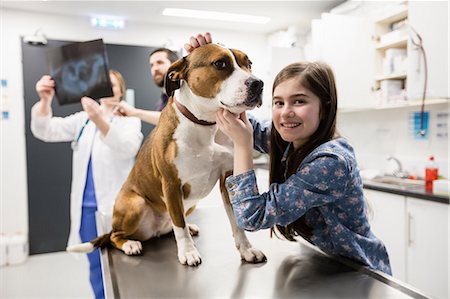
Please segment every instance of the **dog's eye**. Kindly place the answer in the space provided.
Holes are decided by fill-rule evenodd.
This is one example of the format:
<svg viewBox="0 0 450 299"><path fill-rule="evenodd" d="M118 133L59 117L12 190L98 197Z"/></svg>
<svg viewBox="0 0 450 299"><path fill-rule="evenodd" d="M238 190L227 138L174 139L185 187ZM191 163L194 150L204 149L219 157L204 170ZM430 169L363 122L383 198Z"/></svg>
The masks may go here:
<svg viewBox="0 0 450 299"><path fill-rule="evenodd" d="M218 60L213 63L215 67L219 70L222 70L226 68L227 66L227 64L225 60Z"/></svg>
<svg viewBox="0 0 450 299"><path fill-rule="evenodd" d="M249 59L248 64L248 69L251 70L252 70L252 63Z"/></svg>

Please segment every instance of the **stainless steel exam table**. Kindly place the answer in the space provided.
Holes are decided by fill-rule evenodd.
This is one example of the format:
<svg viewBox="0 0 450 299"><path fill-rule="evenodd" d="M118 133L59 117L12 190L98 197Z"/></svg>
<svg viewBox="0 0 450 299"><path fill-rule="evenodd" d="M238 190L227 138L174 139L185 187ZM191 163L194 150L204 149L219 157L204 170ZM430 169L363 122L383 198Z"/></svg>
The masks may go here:
<svg viewBox="0 0 450 299"><path fill-rule="evenodd" d="M263 251L268 259L266 263L258 264L250 264L242 262L234 244L229 223L223 207L200 207L187 219L191 223L196 223L200 228L200 234L193 238L202 257L202 264L197 267L182 266L177 259L176 243L172 233L143 243L143 254L138 256L128 256L114 248L103 248L101 256L106 298L258 298L415 298L429 298L419 291L380 272L371 270L343 259L328 256L306 242L292 242L271 238L267 230L247 234L253 245ZM110 231L111 218L99 214L98 221L99 234Z"/></svg>

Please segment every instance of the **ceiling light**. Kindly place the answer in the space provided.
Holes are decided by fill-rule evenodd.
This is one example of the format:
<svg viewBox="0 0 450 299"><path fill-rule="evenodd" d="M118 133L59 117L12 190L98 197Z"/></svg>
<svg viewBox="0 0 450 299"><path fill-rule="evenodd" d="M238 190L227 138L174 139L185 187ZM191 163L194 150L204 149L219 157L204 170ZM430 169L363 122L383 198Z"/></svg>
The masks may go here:
<svg viewBox="0 0 450 299"><path fill-rule="evenodd" d="M271 21L269 17L240 14L211 11L197 10L185 9L169 8L165 8L162 13L163 15L168 16L186 17L191 18L207 19L216 20L237 22L250 23L265 24Z"/></svg>

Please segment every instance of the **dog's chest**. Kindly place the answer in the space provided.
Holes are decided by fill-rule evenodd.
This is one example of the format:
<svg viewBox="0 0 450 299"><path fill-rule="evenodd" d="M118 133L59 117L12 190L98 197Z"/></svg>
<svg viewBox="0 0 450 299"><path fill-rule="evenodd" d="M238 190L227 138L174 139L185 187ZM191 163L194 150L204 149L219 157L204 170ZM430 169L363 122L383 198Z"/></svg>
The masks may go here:
<svg viewBox="0 0 450 299"><path fill-rule="evenodd" d="M216 133L216 127L206 127L195 125L188 123L184 124L182 119L180 125L175 132L174 136L177 144L177 155L174 162L177 168L179 177L183 185L188 183L191 188L190 195L185 199L200 199L208 195L222 174L226 171L232 169L233 159L232 149L228 147L218 144L213 140Z"/></svg>

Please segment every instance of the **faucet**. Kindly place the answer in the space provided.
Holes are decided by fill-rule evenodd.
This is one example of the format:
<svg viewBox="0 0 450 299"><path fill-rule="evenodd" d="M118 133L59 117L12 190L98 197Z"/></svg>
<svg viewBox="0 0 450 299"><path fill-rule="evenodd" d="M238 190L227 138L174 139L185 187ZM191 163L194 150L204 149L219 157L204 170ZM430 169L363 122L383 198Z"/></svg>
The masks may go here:
<svg viewBox="0 0 450 299"><path fill-rule="evenodd" d="M397 168L394 172L393 170L393 175L396 177L404 178L408 178L408 174L407 173L403 171L402 165L399 159L391 155L386 159L389 161L393 160L397 164Z"/></svg>

